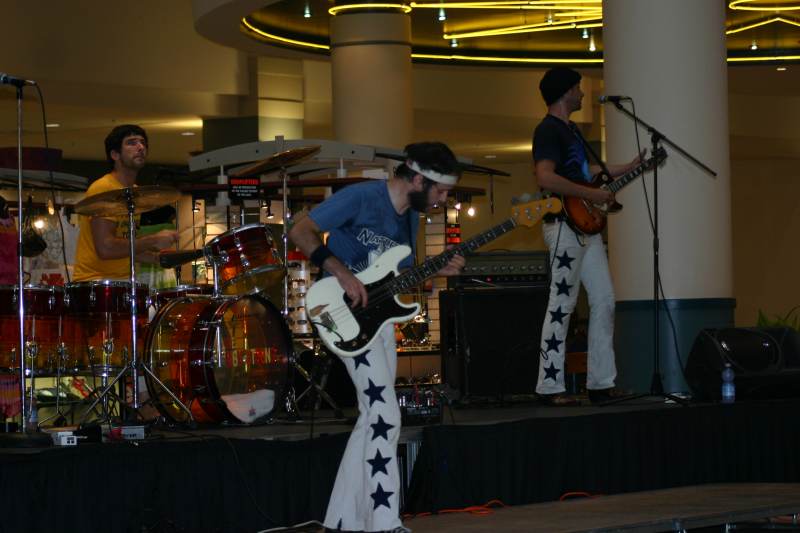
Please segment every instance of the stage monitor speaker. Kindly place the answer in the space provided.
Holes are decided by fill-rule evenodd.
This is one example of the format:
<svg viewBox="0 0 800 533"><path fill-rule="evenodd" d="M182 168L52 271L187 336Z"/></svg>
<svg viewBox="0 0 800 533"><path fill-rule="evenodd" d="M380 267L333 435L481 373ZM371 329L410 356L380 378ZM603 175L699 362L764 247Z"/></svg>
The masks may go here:
<svg viewBox="0 0 800 533"><path fill-rule="evenodd" d="M517 394L533 394L538 374L540 335L548 298L548 286L533 287L501 288L465 288L440 292L440 308L443 381L465 396L494 397Z"/></svg>
<svg viewBox="0 0 800 533"><path fill-rule="evenodd" d="M704 401L721 399L721 373L726 363L730 363L735 373L736 399L763 398L783 398L800 396L800 334L791 328L725 328L721 329L703 329L696 338L685 367L686 378L696 399Z"/></svg>

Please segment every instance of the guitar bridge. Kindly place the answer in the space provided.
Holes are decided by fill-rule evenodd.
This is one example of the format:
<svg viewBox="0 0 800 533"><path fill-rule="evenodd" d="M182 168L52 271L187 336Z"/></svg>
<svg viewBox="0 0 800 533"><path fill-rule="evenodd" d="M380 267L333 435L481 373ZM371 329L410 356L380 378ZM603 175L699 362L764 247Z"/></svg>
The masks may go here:
<svg viewBox="0 0 800 533"><path fill-rule="evenodd" d="M327 330L331 332L335 332L337 328L335 322L332 318L328 312L325 312L320 315L319 321L322 326Z"/></svg>

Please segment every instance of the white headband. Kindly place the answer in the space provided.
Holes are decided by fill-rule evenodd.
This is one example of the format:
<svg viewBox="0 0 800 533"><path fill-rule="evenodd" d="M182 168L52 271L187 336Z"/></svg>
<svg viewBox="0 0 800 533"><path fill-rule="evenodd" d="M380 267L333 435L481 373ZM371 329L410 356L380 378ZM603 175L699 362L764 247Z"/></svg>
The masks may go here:
<svg viewBox="0 0 800 533"><path fill-rule="evenodd" d="M444 174L429 169L423 170L416 161L407 160L406 165L415 172L433 181L446 185L455 185L459 179L456 175Z"/></svg>

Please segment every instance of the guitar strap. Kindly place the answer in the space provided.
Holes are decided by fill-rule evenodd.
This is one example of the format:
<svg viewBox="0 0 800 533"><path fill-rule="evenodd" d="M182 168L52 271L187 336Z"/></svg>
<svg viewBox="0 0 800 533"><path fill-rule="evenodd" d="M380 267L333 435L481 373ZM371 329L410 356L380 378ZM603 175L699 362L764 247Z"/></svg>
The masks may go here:
<svg viewBox="0 0 800 533"><path fill-rule="evenodd" d="M595 160L601 168L603 173L610 179L612 177L605 163L598 155L592 147L590 143L585 139L579 129L575 123L570 122L570 128L573 132L578 138L581 142L586 150Z"/></svg>

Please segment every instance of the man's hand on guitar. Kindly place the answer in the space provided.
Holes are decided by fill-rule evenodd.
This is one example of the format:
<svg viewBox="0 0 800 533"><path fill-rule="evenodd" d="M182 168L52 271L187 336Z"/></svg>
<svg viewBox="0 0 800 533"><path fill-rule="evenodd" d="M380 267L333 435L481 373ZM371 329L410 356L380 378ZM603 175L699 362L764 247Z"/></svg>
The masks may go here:
<svg viewBox="0 0 800 533"><path fill-rule="evenodd" d="M450 260L445 266L437 272L437 276L451 276L460 274L466 263L465 259L462 255L456 254Z"/></svg>
<svg viewBox="0 0 800 533"><path fill-rule="evenodd" d="M610 191L606 189L600 188L588 188L584 197L592 203L596 205L610 204L614 203L615 199L615 195Z"/></svg>
<svg viewBox="0 0 800 533"><path fill-rule="evenodd" d="M628 164L625 172L629 172L636 168L644 162L648 150L645 147L640 153L640 154L633 158L633 160Z"/></svg>
<svg viewBox="0 0 800 533"><path fill-rule="evenodd" d="M343 269L334 275L349 299L351 300L350 307L355 308L359 306L366 307L368 299L366 287L364 285L353 273L346 269Z"/></svg>

